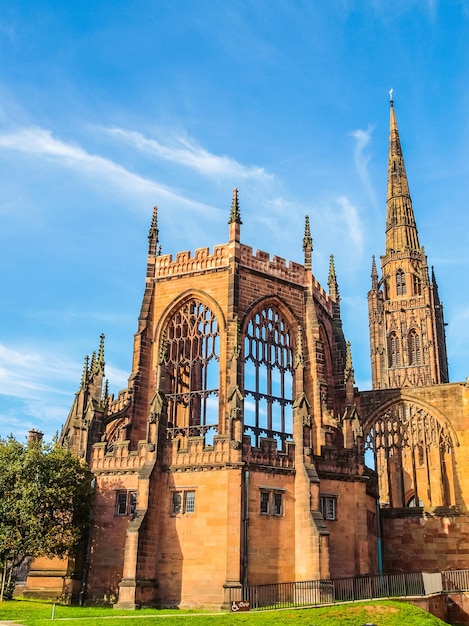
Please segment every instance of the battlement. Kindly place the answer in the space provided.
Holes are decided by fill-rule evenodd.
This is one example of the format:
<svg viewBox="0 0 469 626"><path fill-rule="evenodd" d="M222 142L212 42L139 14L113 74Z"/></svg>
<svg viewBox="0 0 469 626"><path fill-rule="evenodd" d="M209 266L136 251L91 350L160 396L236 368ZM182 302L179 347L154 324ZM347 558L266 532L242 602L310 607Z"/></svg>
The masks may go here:
<svg viewBox="0 0 469 626"><path fill-rule="evenodd" d="M171 254L154 257L151 260L154 265L154 277L157 278L199 272L221 268L228 266L229 258L229 246L226 244L215 246L213 254L211 254L208 247L200 248L195 250L194 256L191 256L190 251L182 251L177 253L175 260Z"/></svg>
<svg viewBox="0 0 469 626"><path fill-rule="evenodd" d="M132 399L132 391L127 388L118 392L118 396L115 400L113 395L111 396L109 405L107 409L107 415L110 416L118 414L129 406L130 406Z"/></svg>
<svg viewBox="0 0 469 626"><path fill-rule="evenodd" d="M137 472L144 464L150 458L156 454L154 446L144 441L139 442L137 450L130 450L130 440L114 442L110 448L106 442L100 442L93 445L93 454L91 462L91 470L94 472Z"/></svg>
<svg viewBox="0 0 469 626"><path fill-rule="evenodd" d="M253 250L251 246L241 245L241 252L240 261L241 265L260 272L288 281L303 285L304 283L304 266L292 261L287 265L286 260L282 257L274 256L271 261L269 253L263 251L257 250L255 255L253 255Z"/></svg>
<svg viewBox="0 0 469 626"><path fill-rule="evenodd" d="M329 295L322 286L317 279L313 275L313 292L314 296L319 303L325 310L330 311L332 303L332 301Z"/></svg>

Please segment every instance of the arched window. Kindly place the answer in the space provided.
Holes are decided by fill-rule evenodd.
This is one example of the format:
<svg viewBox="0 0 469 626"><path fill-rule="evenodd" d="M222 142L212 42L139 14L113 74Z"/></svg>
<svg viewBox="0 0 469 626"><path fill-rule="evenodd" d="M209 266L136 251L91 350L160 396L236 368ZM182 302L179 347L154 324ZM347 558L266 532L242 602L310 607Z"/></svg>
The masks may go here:
<svg viewBox="0 0 469 626"><path fill-rule="evenodd" d="M421 295L422 291L421 284L421 280L418 276L414 275L414 295Z"/></svg>
<svg viewBox="0 0 469 626"><path fill-rule="evenodd" d="M399 295L405 295L406 293L406 284L405 280L406 280L404 271L400 269L396 272L396 294Z"/></svg>
<svg viewBox="0 0 469 626"><path fill-rule="evenodd" d="M388 340L389 367L393 367L401 365L400 343L399 338L394 331L390 333Z"/></svg>
<svg viewBox="0 0 469 626"><path fill-rule="evenodd" d="M284 444L285 440L292 438L293 372L293 354L291 333L287 324L281 313L270 304L254 314L249 320L246 328L244 344L244 385L245 391L244 420L245 430L254 434L255 445L259 445L259 440L261 436L279 439Z"/></svg>
<svg viewBox="0 0 469 626"><path fill-rule="evenodd" d="M417 365L421 364L421 346L420 337L418 333L415 329L411 329L408 336L409 365Z"/></svg>
<svg viewBox="0 0 469 626"><path fill-rule="evenodd" d="M219 347L220 343L218 323L216 317L206 305L194 298L182 305L169 321L166 327L166 357L169 389L166 395L168 402L168 428L189 436L205 435L210 426L213 430L218 425L218 403L217 399L219 383Z"/></svg>

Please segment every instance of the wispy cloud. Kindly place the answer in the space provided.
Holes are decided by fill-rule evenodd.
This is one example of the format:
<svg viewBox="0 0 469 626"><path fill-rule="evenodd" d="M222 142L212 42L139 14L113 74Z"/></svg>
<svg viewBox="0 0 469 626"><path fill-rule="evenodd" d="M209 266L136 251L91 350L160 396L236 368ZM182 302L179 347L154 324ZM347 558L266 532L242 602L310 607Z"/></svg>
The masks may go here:
<svg viewBox="0 0 469 626"><path fill-rule="evenodd" d="M352 204L348 198L344 196L341 196L336 200L341 210L342 217L340 218L344 221L345 228L357 253L361 255L363 248L363 230L360 219L358 210L356 206Z"/></svg>
<svg viewBox="0 0 469 626"><path fill-rule="evenodd" d="M0 134L0 149L5 149L29 155L37 156L54 161L61 166L72 168L87 176L96 180L104 178L116 188L132 193L144 193L157 198L163 198L205 213L216 211L213 207L187 198L168 187L129 171L119 164L98 155L91 154L81 147L61 140L54 137L51 131L35 127L21 129L10 133Z"/></svg>
<svg viewBox="0 0 469 626"><path fill-rule="evenodd" d="M374 207L377 207L376 195L374 191L369 172L369 164L371 156L367 149L371 142L373 127L369 126L367 130L358 129L351 132L350 135L355 139L354 152L354 162L365 190L369 197Z"/></svg>
<svg viewBox="0 0 469 626"><path fill-rule="evenodd" d="M68 359L61 359L53 356L30 351L22 351L12 349L0 343L0 395L12 396L24 399L35 399L45 393L51 393L59 395L68 395L61 387L62 382L75 382L79 380L80 366Z"/></svg>
<svg viewBox="0 0 469 626"><path fill-rule="evenodd" d="M116 137L139 150L160 159L190 168L207 177L228 177L238 179L247 179L251 178L263 180L273 179L272 175L267 173L263 167L245 166L229 156L212 154L190 137L179 135L175 136L165 145L155 139L147 138L139 132L125 130L118 128L103 129L110 135Z"/></svg>

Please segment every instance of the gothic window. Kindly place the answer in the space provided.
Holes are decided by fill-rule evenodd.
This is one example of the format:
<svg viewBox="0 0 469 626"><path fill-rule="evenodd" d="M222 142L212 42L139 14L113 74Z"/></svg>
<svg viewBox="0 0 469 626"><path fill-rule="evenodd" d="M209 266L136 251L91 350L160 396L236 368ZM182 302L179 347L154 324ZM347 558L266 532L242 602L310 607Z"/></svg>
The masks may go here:
<svg viewBox="0 0 469 626"><path fill-rule="evenodd" d="M408 340L409 362L410 365L421 365L421 354L420 337L418 333L414 328L409 333Z"/></svg>
<svg viewBox="0 0 469 626"><path fill-rule="evenodd" d="M418 276L414 275L414 295L421 295L422 291L421 286L421 280Z"/></svg>
<svg viewBox="0 0 469 626"><path fill-rule="evenodd" d="M254 435L254 445L259 445L260 436L275 438L284 444L285 440L292 438L293 370L293 356L292 339L289 327L281 313L270 304L252 315L247 325L244 344L245 431Z"/></svg>
<svg viewBox="0 0 469 626"><path fill-rule="evenodd" d="M218 401L217 401L219 381L219 350L220 342L218 322L211 310L203 303L195 299L192 299L181 306L168 323L165 334L165 353L169 383L169 391L166 395L168 402L168 428L170 432L194 436L205 435L210 428L215 430L218 423Z"/></svg>
<svg viewBox="0 0 469 626"><path fill-rule="evenodd" d="M396 273L396 294L399 295L405 295L406 291L406 284L405 279L406 281L405 273L400 268Z"/></svg>
<svg viewBox="0 0 469 626"><path fill-rule="evenodd" d="M388 340L389 367L395 367L401 365L400 343L399 339L395 331L390 333Z"/></svg>

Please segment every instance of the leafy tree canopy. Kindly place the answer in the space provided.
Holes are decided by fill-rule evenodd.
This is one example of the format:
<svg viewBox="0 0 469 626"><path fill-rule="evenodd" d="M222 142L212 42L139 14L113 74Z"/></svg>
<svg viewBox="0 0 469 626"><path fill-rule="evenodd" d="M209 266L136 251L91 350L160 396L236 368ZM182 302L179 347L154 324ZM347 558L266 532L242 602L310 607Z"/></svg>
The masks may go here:
<svg viewBox="0 0 469 626"><path fill-rule="evenodd" d="M22 444L12 437L0 440L0 602L4 597L5 587L11 579L11 571L15 564L25 557L72 555L88 524L92 493L91 473L83 460L78 458L73 452L55 443L49 445L37 440Z"/></svg>

